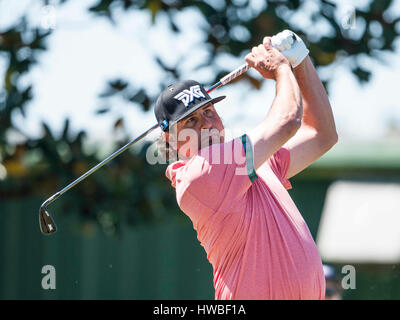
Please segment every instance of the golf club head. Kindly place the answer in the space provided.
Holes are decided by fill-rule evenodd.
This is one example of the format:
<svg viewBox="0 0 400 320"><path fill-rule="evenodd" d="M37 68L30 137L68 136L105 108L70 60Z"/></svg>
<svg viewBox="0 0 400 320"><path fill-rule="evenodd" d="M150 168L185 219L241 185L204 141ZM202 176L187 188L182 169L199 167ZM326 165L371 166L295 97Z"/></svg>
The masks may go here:
<svg viewBox="0 0 400 320"><path fill-rule="evenodd" d="M56 232L57 230L56 224L48 212L44 206L40 207L39 216L39 223L41 232L45 235L50 235Z"/></svg>

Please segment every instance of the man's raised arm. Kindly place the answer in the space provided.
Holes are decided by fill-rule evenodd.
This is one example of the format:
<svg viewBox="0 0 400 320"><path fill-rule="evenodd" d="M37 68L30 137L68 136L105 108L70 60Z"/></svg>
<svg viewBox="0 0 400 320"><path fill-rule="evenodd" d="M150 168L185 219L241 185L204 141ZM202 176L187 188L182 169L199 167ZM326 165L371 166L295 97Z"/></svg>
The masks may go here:
<svg viewBox="0 0 400 320"><path fill-rule="evenodd" d="M285 145L290 151L290 162L287 174L287 179L300 172L319 158L329 150L338 140L333 114L327 94L321 82L308 54L308 50L301 39L295 34L297 40L292 42L292 32L286 30L271 39L279 49L281 43L282 45L281 50L283 55L288 58L294 69L294 73L301 92L303 107L302 123L300 128L296 133ZM289 38L291 43L287 43Z"/></svg>
<svg viewBox="0 0 400 320"><path fill-rule="evenodd" d="M258 169L264 162L282 147L297 131L301 125L302 111L302 105L300 92L298 84L287 60L279 51L272 47L270 38L265 38L263 44L253 48L251 53L246 56L246 60L250 67L254 67L264 78L272 79L276 80L276 95L272 105L264 121L248 133L250 139L253 146L254 154L253 152L254 169Z"/></svg>

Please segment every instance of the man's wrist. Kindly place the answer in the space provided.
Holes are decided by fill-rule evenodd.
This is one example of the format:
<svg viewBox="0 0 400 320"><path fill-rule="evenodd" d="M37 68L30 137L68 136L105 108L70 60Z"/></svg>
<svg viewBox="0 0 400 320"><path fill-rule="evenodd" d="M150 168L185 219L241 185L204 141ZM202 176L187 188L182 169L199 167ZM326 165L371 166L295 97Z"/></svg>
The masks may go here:
<svg viewBox="0 0 400 320"><path fill-rule="evenodd" d="M302 79L309 80L310 72L310 71L315 70L313 66L313 64L309 56L305 58L297 67L293 68L293 72L296 78L296 80Z"/></svg>
<svg viewBox="0 0 400 320"><path fill-rule="evenodd" d="M296 72L300 72L305 69L306 69L309 62L311 62L310 57L308 56L304 59L303 59L301 63L292 69Z"/></svg>
<svg viewBox="0 0 400 320"><path fill-rule="evenodd" d="M275 72L275 80L277 81L283 76L287 75L287 74L292 72L291 67L289 63L281 63L277 68Z"/></svg>

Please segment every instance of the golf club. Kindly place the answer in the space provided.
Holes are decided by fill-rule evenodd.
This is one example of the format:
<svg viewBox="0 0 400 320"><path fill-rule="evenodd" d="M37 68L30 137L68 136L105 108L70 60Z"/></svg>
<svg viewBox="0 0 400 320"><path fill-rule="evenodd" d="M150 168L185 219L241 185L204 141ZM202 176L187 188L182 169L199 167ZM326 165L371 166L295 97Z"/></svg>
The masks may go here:
<svg viewBox="0 0 400 320"><path fill-rule="evenodd" d="M64 188L53 195L44 202L42 204L39 211L39 221L40 229L43 234L48 235L55 233L57 229L56 225L53 219L47 210L47 206L53 202L57 199L63 194L93 173L106 164L140 140L146 136L160 125L156 124L135 139L125 145L105 159ZM209 93L223 85L225 85L245 72L249 69L248 63L245 63L228 74L222 78L216 83L210 87L206 92ZM293 33L293 41L297 41L295 36ZM275 46L273 42L271 46Z"/></svg>
<svg viewBox="0 0 400 320"><path fill-rule="evenodd" d="M131 141L112 154L88 171L75 180L64 188L53 195L45 201L44 201L40 207L39 214L39 223L41 232L45 235L50 235L56 232L57 228L53 218L51 216L47 210L47 206L53 202L70 189L85 179L93 173L109 162L117 156L126 150L134 144L146 136L160 125L156 124L135 139ZM209 93L223 85L228 83L245 72L249 69L247 62L222 78L216 83L210 87L206 92Z"/></svg>

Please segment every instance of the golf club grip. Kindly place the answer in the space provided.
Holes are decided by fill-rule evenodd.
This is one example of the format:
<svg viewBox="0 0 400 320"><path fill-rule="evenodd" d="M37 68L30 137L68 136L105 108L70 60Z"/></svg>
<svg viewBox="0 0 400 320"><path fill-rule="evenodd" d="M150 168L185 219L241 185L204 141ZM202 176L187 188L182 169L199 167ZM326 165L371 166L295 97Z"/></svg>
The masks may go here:
<svg viewBox="0 0 400 320"><path fill-rule="evenodd" d="M228 83L245 72L249 69L249 67L247 63L246 63L241 66L237 68L222 78L216 83L206 90L207 92L208 93L209 93L222 86Z"/></svg>
<svg viewBox="0 0 400 320"><path fill-rule="evenodd" d="M219 80L219 87L228 83L245 72L250 68L248 64L246 63L244 63L244 64L234 70ZM293 42L297 41L296 40L296 36L293 34L292 33ZM213 85L212 90L216 88ZM272 44L273 47L276 47L276 45Z"/></svg>
<svg viewBox="0 0 400 320"><path fill-rule="evenodd" d="M224 85L228 83L245 72L249 69L249 65L246 63L241 66L237 68L222 78L220 80L221 84Z"/></svg>

